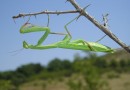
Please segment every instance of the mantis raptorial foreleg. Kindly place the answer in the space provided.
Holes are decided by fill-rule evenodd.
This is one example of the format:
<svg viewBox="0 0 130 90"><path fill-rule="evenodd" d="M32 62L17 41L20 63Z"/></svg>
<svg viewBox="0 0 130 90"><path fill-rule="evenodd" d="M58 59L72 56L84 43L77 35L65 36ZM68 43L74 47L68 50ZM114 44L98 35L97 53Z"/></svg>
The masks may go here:
<svg viewBox="0 0 130 90"><path fill-rule="evenodd" d="M64 33L59 33L51 32L49 26L48 28L49 24L49 19L50 21L49 16L48 14L48 20L47 27L44 27L33 25L29 23L28 23L30 19L30 16L29 18L25 24L21 27L20 32L23 33L37 32L41 31L45 31L44 35L40 38L35 46L38 46L42 44L48 36L50 34L54 34L63 35L67 35ZM24 47L28 47L28 44L25 40L23 43Z"/></svg>
<svg viewBox="0 0 130 90"><path fill-rule="evenodd" d="M20 30L21 33L27 33L34 32L45 31L44 35L39 39L36 45L33 46L38 46L42 44L48 36L50 34L54 34L65 35L67 34L62 33L58 33L50 32L50 28L48 27L42 27L30 24L31 23L27 23L23 25ZM23 43L23 46L26 48L28 48L28 44L25 40ZM26 29L27 29L27 30L26 31Z"/></svg>
<svg viewBox="0 0 130 90"><path fill-rule="evenodd" d="M43 30L44 31L45 31L44 35L38 40L37 45L41 45L45 40L48 36L50 32L50 29L48 28Z"/></svg>

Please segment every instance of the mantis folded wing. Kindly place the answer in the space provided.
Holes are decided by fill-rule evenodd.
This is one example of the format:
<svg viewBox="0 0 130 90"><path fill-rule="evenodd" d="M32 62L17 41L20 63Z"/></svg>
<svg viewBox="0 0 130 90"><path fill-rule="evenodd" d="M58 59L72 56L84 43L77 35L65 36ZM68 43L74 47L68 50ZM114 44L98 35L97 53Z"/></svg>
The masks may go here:
<svg viewBox="0 0 130 90"><path fill-rule="evenodd" d="M107 46L100 44L96 42L87 42L84 40L77 40L71 41L72 36L71 35L68 30L67 26L71 23L76 19L77 19L77 17L75 18L65 25L65 27L64 27L67 33L68 34L63 34L65 35L64 39L55 43L54 43L47 45L42 45L42 44L48 36L50 34L54 34L56 33L51 33L50 29L49 27L45 27L29 24L31 23L25 23L20 29L20 33L24 33L22 34L26 33L37 32L43 31L45 32L43 36L39 39L36 45L33 45L29 44L25 41L23 41L23 47L27 49L36 49L40 50L54 48L63 48L67 49L82 50L90 51L99 52L108 52L113 53L114 51L114 50Z"/></svg>

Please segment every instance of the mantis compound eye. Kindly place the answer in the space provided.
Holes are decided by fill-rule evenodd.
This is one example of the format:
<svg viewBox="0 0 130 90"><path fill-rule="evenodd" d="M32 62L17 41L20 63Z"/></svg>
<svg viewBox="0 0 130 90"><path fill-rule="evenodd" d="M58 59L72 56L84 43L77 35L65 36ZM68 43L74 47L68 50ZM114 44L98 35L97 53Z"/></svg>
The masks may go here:
<svg viewBox="0 0 130 90"><path fill-rule="evenodd" d="M27 49L29 48L29 47L26 41L23 41L23 47Z"/></svg>
<svg viewBox="0 0 130 90"><path fill-rule="evenodd" d="M22 34L31 32L32 30L33 25L29 23L25 23L20 29L20 33L22 33Z"/></svg>

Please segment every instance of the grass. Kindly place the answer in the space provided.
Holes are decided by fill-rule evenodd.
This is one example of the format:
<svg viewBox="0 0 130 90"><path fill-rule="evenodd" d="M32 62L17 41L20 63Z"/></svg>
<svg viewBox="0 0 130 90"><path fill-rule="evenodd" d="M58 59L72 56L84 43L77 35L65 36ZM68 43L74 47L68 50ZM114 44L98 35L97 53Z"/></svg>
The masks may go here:
<svg viewBox="0 0 130 90"><path fill-rule="evenodd" d="M129 73L124 73L119 76L121 77L110 79L107 80L111 89L112 90L130 90L130 77L129 79L130 75Z"/></svg>
<svg viewBox="0 0 130 90"><path fill-rule="evenodd" d="M63 78L62 81L58 80L53 80L49 81L45 80L47 81L42 80L38 80L26 83L20 86L20 90L72 90L74 89L70 88L68 84L73 85L71 86L77 85L78 85L80 84L76 82L82 81L79 83L82 83L82 86L86 85L84 83L83 77L80 75L81 76L75 75L72 76L67 78ZM110 79L107 75L111 73L106 73L108 74L104 74L102 79L107 81L109 86L109 90L130 90L130 74L128 73L123 73L118 76L120 77L115 77L115 76ZM83 88L81 89L78 90L83 90ZM113 76L113 71L112 74ZM114 74L116 75L115 72ZM85 89L85 87L84 90L87 90ZM79 86L75 86L77 87Z"/></svg>

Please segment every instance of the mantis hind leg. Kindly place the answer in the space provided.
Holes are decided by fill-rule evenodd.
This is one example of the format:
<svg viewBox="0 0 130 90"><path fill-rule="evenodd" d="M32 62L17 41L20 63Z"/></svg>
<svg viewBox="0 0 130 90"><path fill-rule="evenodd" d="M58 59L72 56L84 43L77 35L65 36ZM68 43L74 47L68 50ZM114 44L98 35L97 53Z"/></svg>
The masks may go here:
<svg viewBox="0 0 130 90"><path fill-rule="evenodd" d="M76 44L81 43L84 45L86 45L87 43L88 48L92 51L96 51L87 41L81 40L77 40L72 42L73 43L78 43Z"/></svg>
<svg viewBox="0 0 130 90"><path fill-rule="evenodd" d="M96 51L88 42L84 41L88 46L91 51Z"/></svg>
<svg viewBox="0 0 130 90"><path fill-rule="evenodd" d="M105 35L98 40L95 42L98 42L105 38L107 36Z"/></svg>

